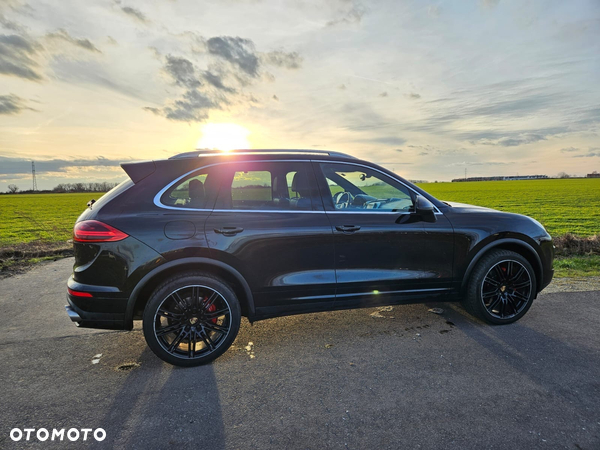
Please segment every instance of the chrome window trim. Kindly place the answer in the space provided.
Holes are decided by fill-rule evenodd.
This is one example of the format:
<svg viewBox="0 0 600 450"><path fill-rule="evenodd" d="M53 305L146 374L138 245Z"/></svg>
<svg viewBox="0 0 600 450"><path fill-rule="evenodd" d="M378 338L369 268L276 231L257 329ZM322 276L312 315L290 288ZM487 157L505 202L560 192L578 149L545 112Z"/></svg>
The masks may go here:
<svg viewBox="0 0 600 450"><path fill-rule="evenodd" d="M281 213L314 213L337 214L378 214L399 215L410 214L410 212L385 211L367 210L337 210L333 211L319 210L315 211L297 210L260 210L224 209L188 208L165 205L160 202L162 195L176 183L194 173L210 167L221 165L245 163L286 162L306 162L342 164L353 165L373 170L380 173L385 176L390 177L388 174L378 169L358 163L340 161L296 159L266 159L264 160L223 161L210 164L196 168L182 175L171 182L156 194L153 200L156 207L170 210L183 211L210 212L233 212L237 213L242 212ZM421 195L419 193L401 181L394 178L393 179L417 195ZM436 215L443 215L443 213L434 205Z"/></svg>
<svg viewBox="0 0 600 450"><path fill-rule="evenodd" d="M171 206L162 204L160 200L164 193L172 187L176 183L194 173L210 167L229 164L248 163L257 162L255 163L268 162L306 162L310 163L312 161L303 159L301 160L293 160L289 159L283 160L263 160L223 161L210 164L196 168L182 175L171 182L157 193L152 201L157 207L165 209L181 211L193 211L210 212L215 210L211 209L189 208ZM251 210L226 210L229 211L253 211Z"/></svg>

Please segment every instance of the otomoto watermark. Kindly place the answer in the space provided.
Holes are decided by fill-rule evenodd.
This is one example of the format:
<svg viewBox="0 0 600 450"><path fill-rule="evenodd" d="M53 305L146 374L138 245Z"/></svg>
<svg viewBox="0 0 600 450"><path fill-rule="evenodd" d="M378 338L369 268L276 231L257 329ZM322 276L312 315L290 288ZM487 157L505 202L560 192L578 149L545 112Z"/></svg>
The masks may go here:
<svg viewBox="0 0 600 450"><path fill-rule="evenodd" d="M13 428L10 432L10 438L14 441L38 441L42 442L49 441L89 441L94 440L100 442L106 440L106 431L102 428L98 428L94 429L90 428L49 429L45 428Z"/></svg>

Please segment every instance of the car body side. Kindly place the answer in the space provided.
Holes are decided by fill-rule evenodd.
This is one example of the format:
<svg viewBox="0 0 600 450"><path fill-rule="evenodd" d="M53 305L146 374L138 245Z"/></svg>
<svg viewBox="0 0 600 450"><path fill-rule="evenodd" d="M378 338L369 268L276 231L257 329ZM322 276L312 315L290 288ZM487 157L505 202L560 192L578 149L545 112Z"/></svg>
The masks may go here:
<svg viewBox="0 0 600 450"><path fill-rule="evenodd" d="M278 241L279 248L299 249L303 242L310 242L305 252L300 248L293 258L286 258L290 273L299 274L291 282L284 277L268 281L269 291L260 288L265 282L256 280L261 273L261 264L271 267L265 259L266 250L253 245L244 234L227 239L225 251L217 246L212 224L214 200L202 210L167 209L156 204L157 194L179 177L206 166L224 164L224 157L189 158L133 164L125 169L131 178L83 212L78 221L99 220L127 233L129 237L117 242L75 244L76 265L68 284L70 291L92 293L92 298L68 294L68 302L81 318L79 326L115 329L132 329L134 319L140 319L147 299L161 281L174 274L189 271L205 271L220 277L232 286L242 306L242 314L252 321L283 315L384 304L420 302L427 298L456 301L464 294L468 278L478 260L493 247L511 250L525 256L534 269L539 293L552 279L553 246L551 238L541 225L529 217L467 205L444 203L395 174L369 162L336 156L335 162L359 165L378 171L408 187L412 192L428 199L437 209L436 222L420 222L412 227L422 239L411 255L415 263L429 264L437 258L446 262L423 280L415 279L390 289L388 295L365 281L357 292L344 293L336 283L336 257L324 253L316 258L309 255L333 247L334 228L324 205L316 205L308 213L269 214L269 225L255 231L264 242ZM287 238L280 232L287 228L293 233L300 227L310 228L310 241ZM228 158L228 162L261 162L275 160L272 156L251 155ZM317 165L321 157L276 156L278 161L301 160ZM252 214L240 214L242 220L252 229ZM237 258L241 248L248 258L245 262Z"/></svg>

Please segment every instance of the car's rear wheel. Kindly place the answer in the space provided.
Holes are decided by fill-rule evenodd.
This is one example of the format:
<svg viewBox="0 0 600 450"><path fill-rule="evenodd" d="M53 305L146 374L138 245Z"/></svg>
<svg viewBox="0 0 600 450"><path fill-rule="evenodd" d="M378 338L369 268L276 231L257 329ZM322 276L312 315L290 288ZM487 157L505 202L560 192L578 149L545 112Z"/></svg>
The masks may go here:
<svg viewBox="0 0 600 450"><path fill-rule="evenodd" d="M212 361L225 352L232 344L239 330L241 315L240 306L236 296L231 287L219 279L206 275L197 275L190 273L170 278L160 285L151 296L145 308L143 316L143 330L146 341L151 350L161 359L171 364L188 367L200 365Z"/></svg>
<svg viewBox="0 0 600 450"><path fill-rule="evenodd" d="M482 257L471 274L467 289L467 295L463 302L466 309L472 314L490 323L497 324L506 324L514 322L524 316L531 306L536 294L536 279L534 270L526 258L517 253L506 250L493 250Z"/></svg>

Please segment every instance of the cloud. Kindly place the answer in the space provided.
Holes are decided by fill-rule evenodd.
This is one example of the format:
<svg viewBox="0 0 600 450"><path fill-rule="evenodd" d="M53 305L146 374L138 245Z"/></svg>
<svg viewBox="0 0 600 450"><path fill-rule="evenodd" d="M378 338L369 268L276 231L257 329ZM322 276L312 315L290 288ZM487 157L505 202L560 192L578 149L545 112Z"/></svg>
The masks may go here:
<svg viewBox="0 0 600 450"><path fill-rule="evenodd" d="M451 166L487 166L485 165L494 166L500 166L513 165L514 163L513 161L509 162L487 161L464 161L462 162L457 162L449 164Z"/></svg>
<svg viewBox="0 0 600 450"><path fill-rule="evenodd" d="M440 13L440 9L439 5L429 5L427 9L427 12L429 16L435 18L439 17Z"/></svg>
<svg viewBox="0 0 600 450"><path fill-rule="evenodd" d="M410 99L416 100L421 98L421 96L420 94L411 92L405 96Z"/></svg>
<svg viewBox="0 0 600 450"><path fill-rule="evenodd" d="M600 157L600 149L599 147L595 147L593 148L589 148L586 154L573 155L573 157L581 158L596 157Z"/></svg>
<svg viewBox="0 0 600 450"><path fill-rule="evenodd" d="M18 35L0 35L0 74L18 77L33 81L38 81L42 80L42 76L38 71L39 64L33 58L38 55L43 46L34 41Z"/></svg>
<svg viewBox="0 0 600 450"><path fill-rule="evenodd" d="M567 148L563 148L559 151L563 153L572 152L576 152L580 150L581 149L573 147L569 147Z"/></svg>
<svg viewBox="0 0 600 450"><path fill-rule="evenodd" d="M47 39L54 40L61 40L63 41L92 52L102 53L90 40L86 39L80 39L72 37L65 29L60 29L53 33L48 33L46 36Z"/></svg>
<svg viewBox="0 0 600 450"><path fill-rule="evenodd" d="M70 168L77 167L112 167L119 166L125 159L115 160L105 158L101 156L96 158L67 160L68 159L35 160L36 173L40 174L48 172L67 172ZM31 159L16 157L8 157L0 156L0 176L13 175L20 175L31 174Z"/></svg>
<svg viewBox="0 0 600 450"><path fill-rule="evenodd" d="M224 76L212 72L207 70L202 73L201 75L204 80L212 86L220 90L233 93L236 90L230 87L225 86L223 80Z"/></svg>
<svg viewBox="0 0 600 450"><path fill-rule="evenodd" d="M187 57L170 55L164 57L156 51L155 56L164 62L162 70L173 84L183 89L161 107L147 106L142 109L154 114L163 116L170 120L190 122L201 122L207 119L211 111L222 109L228 105L243 104L250 105L258 102L252 95L244 92L245 88L266 79L275 79L272 75L265 73L260 69L262 64L298 70L303 60L298 53L279 50L267 53L259 53L251 40L238 37L225 36L215 37L206 40L195 33L185 33L186 38L193 38L193 44L190 49L193 60ZM208 69L199 68L197 58L204 56L203 61L208 63ZM197 46L200 42L205 48L205 53L201 53ZM278 100L277 96L273 96L273 100Z"/></svg>
<svg viewBox="0 0 600 450"><path fill-rule="evenodd" d="M481 6L487 9L493 9L499 4L500 0L481 0L481 3L480 1Z"/></svg>
<svg viewBox="0 0 600 450"><path fill-rule="evenodd" d="M338 86L338 89L342 90L346 90L348 88L344 85L346 84L342 84Z"/></svg>
<svg viewBox="0 0 600 450"><path fill-rule="evenodd" d="M166 62L164 68L165 72L172 77L176 85L193 89L202 85L196 72L196 70L192 62L185 58L168 55L166 58Z"/></svg>
<svg viewBox="0 0 600 450"><path fill-rule="evenodd" d="M375 136L370 138L363 138L354 140L354 142L366 143L373 144L381 144L391 146L398 146L403 144L407 141L401 137L395 136ZM401 151L403 150L398 150Z"/></svg>
<svg viewBox="0 0 600 450"><path fill-rule="evenodd" d="M226 93L234 93L235 90L224 85L220 76L209 71L201 71L188 59L167 54L163 70L172 80L175 85L186 89L181 96L161 108L153 107L144 107L143 109L157 115L165 116L168 120L190 122L201 122L207 119L211 110L216 109L221 109L221 105L228 103L226 98L214 92L207 90L207 86L203 81L207 82L209 86Z"/></svg>
<svg viewBox="0 0 600 450"><path fill-rule="evenodd" d="M554 129L533 130L530 132L508 132L504 133L490 132L475 133L474 138L468 141L474 145L488 145L508 147L514 147L546 140L552 135L563 133L568 130L565 128L552 128Z"/></svg>
<svg viewBox="0 0 600 450"><path fill-rule="evenodd" d="M0 14L0 25L4 28L8 30L19 32L23 32L24 30L22 26L17 23L13 21L8 20L3 14Z"/></svg>
<svg viewBox="0 0 600 450"><path fill-rule="evenodd" d="M20 113L24 110L36 111L36 110L25 105L25 100L13 94L7 95L0 95L0 115L16 115Z"/></svg>
<svg viewBox="0 0 600 450"><path fill-rule="evenodd" d="M391 127L398 124L377 113L373 108L370 103L358 102L353 102L342 105L337 113L343 127L355 131L364 131ZM398 145L402 144L394 144Z"/></svg>
<svg viewBox="0 0 600 450"><path fill-rule="evenodd" d="M196 121L200 122L206 120L211 109L220 109L220 104L216 102L197 90L188 90L183 95L182 99L176 100L172 106L168 106L163 109L166 118L177 121Z"/></svg>
<svg viewBox="0 0 600 450"><path fill-rule="evenodd" d="M388 97L388 93L387 92L383 92L379 94L379 97Z"/></svg>
<svg viewBox="0 0 600 450"><path fill-rule="evenodd" d="M360 24L364 15L366 13L366 9L362 4L353 1L349 2L349 6L344 9L340 12L341 16L326 23L326 27L331 27L339 25L353 25Z"/></svg>
<svg viewBox="0 0 600 450"><path fill-rule="evenodd" d="M302 66L303 58L296 52L272 51L262 56L265 63L279 67L290 69L298 69Z"/></svg>
<svg viewBox="0 0 600 450"><path fill-rule="evenodd" d="M114 79L108 71L110 68L100 62L92 60L80 60L74 59L61 55L57 55L51 59L49 67L55 78L68 83L86 84L98 86L108 89L128 97L144 100L143 96L138 89L140 86L133 86L125 84L124 81Z"/></svg>
<svg viewBox="0 0 600 450"><path fill-rule="evenodd" d="M395 149L396 152L403 152L403 150L399 148Z"/></svg>
<svg viewBox="0 0 600 450"><path fill-rule="evenodd" d="M121 7L121 9L126 15L127 15L140 22L144 23L148 23L148 20L144 14L139 10L135 8L127 6Z"/></svg>
<svg viewBox="0 0 600 450"><path fill-rule="evenodd" d="M279 101L279 99L277 95L273 95L272 97L274 99L272 100Z"/></svg>
<svg viewBox="0 0 600 450"><path fill-rule="evenodd" d="M227 61L240 69L249 76L254 77L258 77L259 60L254 51L254 45L251 40L238 37L224 36L211 38L206 41L206 45L209 53L219 57Z"/></svg>

